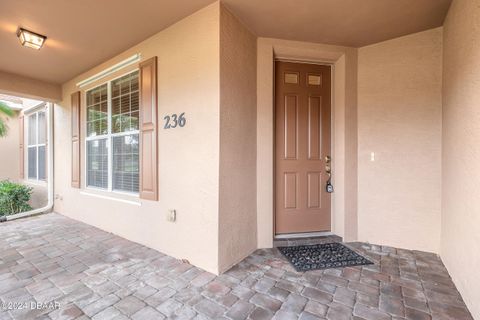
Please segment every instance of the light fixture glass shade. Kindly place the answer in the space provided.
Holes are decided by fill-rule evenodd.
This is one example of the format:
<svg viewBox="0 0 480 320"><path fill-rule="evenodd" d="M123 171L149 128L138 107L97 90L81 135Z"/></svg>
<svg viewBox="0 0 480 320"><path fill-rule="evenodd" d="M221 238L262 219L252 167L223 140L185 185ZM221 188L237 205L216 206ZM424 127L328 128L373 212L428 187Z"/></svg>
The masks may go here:
<svg viewBox="0 0 480 320"><path fill-rule="evenodd" d="M17 35L20 41L23 46L39 50L43 45L47 37L22 28L19 28Z"/></svg>

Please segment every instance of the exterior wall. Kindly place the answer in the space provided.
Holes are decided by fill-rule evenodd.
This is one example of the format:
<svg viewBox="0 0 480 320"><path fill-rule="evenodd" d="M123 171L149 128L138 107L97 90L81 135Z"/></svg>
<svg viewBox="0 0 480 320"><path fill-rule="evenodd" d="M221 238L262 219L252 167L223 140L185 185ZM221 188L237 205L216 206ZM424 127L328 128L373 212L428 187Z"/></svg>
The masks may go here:
<svg viewBox="0 0 480 320"><path fill-rule="evenodd" d="M358 164L357 160L358 154L358 99L357 94L358 50L349 50L345 64L345 88L346 86L344 117L340 118L344 123L344 146L345 148L344 153L345 157L344 162L345 169L344 192L345 197L344 202L344 218L343 225L344 230L343 235L344 241L354 241L358 239ZM336 156L339 153L335 152Z"/></svg>
<svg viewBox="0 0 480 320"><path fill-rule="evenodd" d="M0 172L0 180L4 180L8 179L12 181L19 181L20 169L19 162L20 158L19 145L19 140L20 134L19 127L18 112L15 112L14 116L10 118L5 117L9 130L7 136L0 138L0 155L1 159Z"/></svg>
<svg viewBox="0 0 480 320"><path fill-rule="evenodd" d="M33 190L31 198L29 202L31 206L33 209L37 209L42 208L46 206L48 202L48 184L46 183L33 183L25 179L22 183L33 188Z"/></svg>
<svg viewBox="0 0 480 320"><path fill-rule="evenodd" d="M257 248L256 235L257 226L256 207L256 60L256 37L229 12L226 8L222 6L220 17L220 170L219 193L219 268L221 273L247 256Z"/></svg>
<svg viewBox="0 0 480 320"><path fill-rule="evenodd" d="M332 137L333 182L335 190L332 196L332 232L349 240L354 240L356 236L357 213L356 206L356 186L357 182L356 171L356 91L357 50L352 48L267 38L259 38L257 42L257 222L258 248L272 247L274 232L274 182L273 178L274 166L274 106L273 91L274 59L279 58L322 63L329 63L333 65Z"/></svg>
<svg viewBox="0 0 480 320"><path fill-rule="evenodd" d="M476 270L480 269L480 200L478 193L480 182L480 89L480 2L475 0L454 0L452 4L444 25L443 88L443 133L442 172L443 176L442 191L441 257L461 294L475 319L480 319L480 278Z"/></svg>
<svg viewBox="0 0 480 320"><path fill-rule="evenodd" d="M49 83L25 77L18 75L0 71L0 92L7 94L47 101L57 101L61 100L62 94L62 90L61 85Z"/></svg>
<svg viewBox="0 0 480 320"><path fill-rule="evenodd" d="M217 2L195 13L108 61L69 81L63 85L63 100L55 106L55 192L59 198L55 202L55 211L143 244L175 257L188 259L192 263L213 273L218 273L218 262L219 152L219 122L220 118L219 103L220 72L219 67L219 26L220 6ZM134 54L141 53L143 60L158 55L158 111L159 127L158 136L159 202L149 201L117 194L86 189L84 180L85 164L82 160L82 189L71 188L71 159L70 94L78 90L76 83ZM163 130L163 117L168 114L185 112L187 122L185 127L167 130ZM167 209L176 209L178 220L174 223L166 221ZM82 159L85 155L84 149L85 126L83 117L82 133ZM125 69L111 77L119 75L129 71ZM82 108L85 113L84 96L82 96Z"/></svg>
<svg viewBox="0 0 480 320"><path fill-rule="evenodd" d="M359 240L403 248L439 252L441 169L441 150L442 28L427 31L391 40L365 47L359 49L358 90L358 170ZM371 152L375 152L375 161L371 162Z"/></svg>

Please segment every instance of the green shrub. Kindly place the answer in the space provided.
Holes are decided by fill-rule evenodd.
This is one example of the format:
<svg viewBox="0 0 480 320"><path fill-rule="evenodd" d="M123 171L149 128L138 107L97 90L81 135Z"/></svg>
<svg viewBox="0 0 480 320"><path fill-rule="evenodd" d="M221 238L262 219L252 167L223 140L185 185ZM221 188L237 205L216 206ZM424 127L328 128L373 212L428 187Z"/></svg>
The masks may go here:
<svg viewBox="0 0 480 320"><path fill-rule="evenodd" d="M8 127L6 123L8 119L8 117L12 117L14 113L12 109L5 103L0 101L0 137L4 137L7 135Z"/></svg>
<svg viewBox="0 0 480 320"><path fill-rule="evenodd" d="M0 181L0 216L14 214L31 210L32 208L28 203L32 194L33 188L20 184L12 182L8 180L3 180L5 181Z"/></svg>

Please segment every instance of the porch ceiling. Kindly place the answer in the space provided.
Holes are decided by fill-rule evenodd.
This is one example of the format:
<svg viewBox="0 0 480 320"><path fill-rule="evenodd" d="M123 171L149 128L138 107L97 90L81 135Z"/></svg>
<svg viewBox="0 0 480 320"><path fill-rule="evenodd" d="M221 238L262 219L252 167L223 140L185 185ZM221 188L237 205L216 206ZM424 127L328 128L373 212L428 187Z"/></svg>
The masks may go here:
<svg viewBox="0 0 480 320"><path fill-rule="evenodd" d="M103 0L83 0L79 1L49 0L36 1L26 0L0 0L0 70L54 83L62 83L112 57L187 16L213 2L214 0ZM22 47L15 34L19 26L47 36L45 46L39 51Z"/></svg>
<svg viewBox="0 0 480 320"><path fill-rule="evenodd" d="M99 1L95 0L70 1L58 0L32 1L28 0L2 0L0 6L0 70L53 83L62 83L128 48L214 1L210 0L138 0L134 1L120 0ZM239 0L223 0L229 9L259 36L333 44L358 47L442 25L451 0ZM21 47L15 34L18 26L46 35L48 39L44 49L37 51Z"/></svg>
<svg viewBox="0 0 480 320"><path fill-rule="evenodd" d="M450 6L451 0L261 0L221 0L253 31L260 36L356 47L360 47L405 35L441 26Z"/></svg>

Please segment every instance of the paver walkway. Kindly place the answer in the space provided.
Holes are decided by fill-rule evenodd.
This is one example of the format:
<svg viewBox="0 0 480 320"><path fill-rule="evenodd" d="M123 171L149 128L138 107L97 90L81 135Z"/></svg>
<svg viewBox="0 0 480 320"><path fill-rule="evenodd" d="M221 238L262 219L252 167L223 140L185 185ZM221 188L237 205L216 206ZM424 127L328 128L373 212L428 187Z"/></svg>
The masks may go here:
<svg viewBox="0 0 480 320"><path fill-rule="evenodd" d="M275 249L258 250L222 276L216 276L154 250L57 214L49 214L0 224L0 294L1 302L0 319L147 319L207 319L212 318L249 319L352 319L357 320L368 319L472 319L440 259L433 254L351 242L350 246L374 261L376 265L297 273Z"/></svg>

